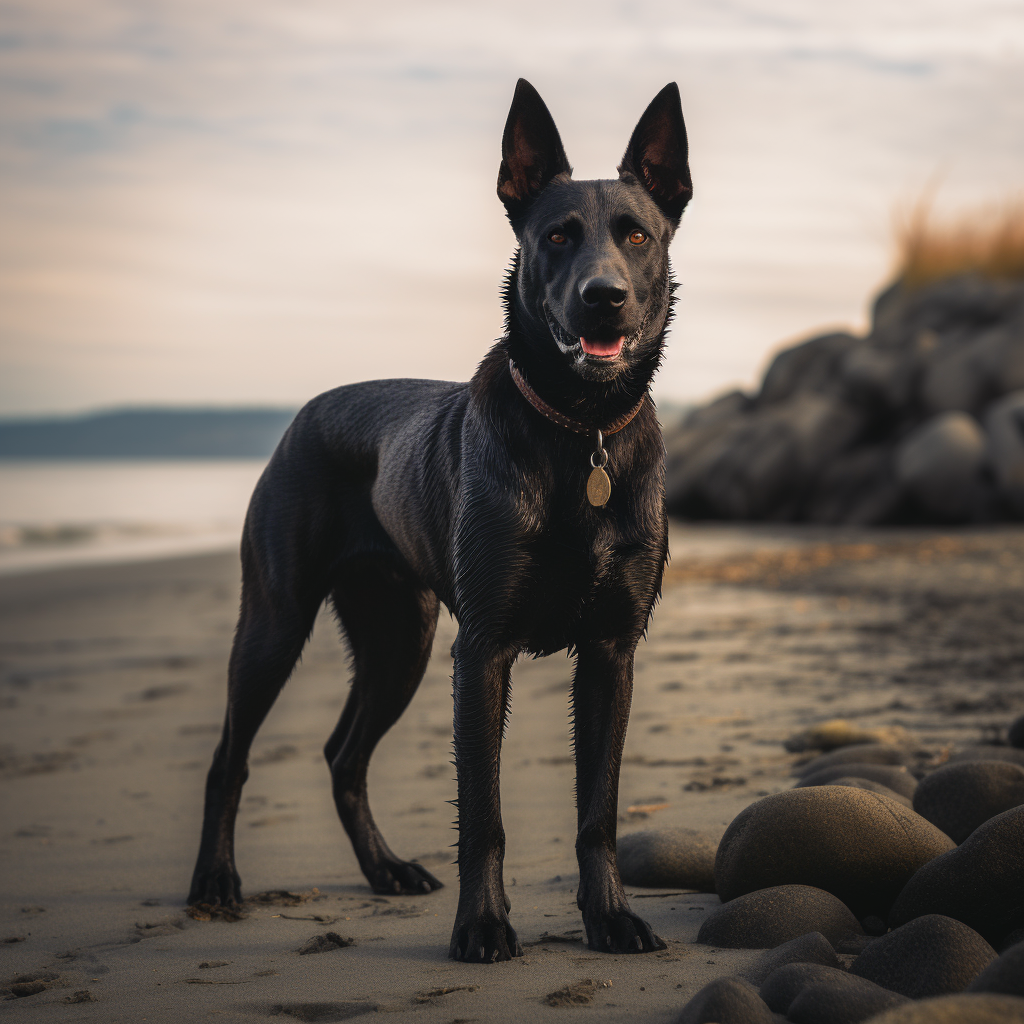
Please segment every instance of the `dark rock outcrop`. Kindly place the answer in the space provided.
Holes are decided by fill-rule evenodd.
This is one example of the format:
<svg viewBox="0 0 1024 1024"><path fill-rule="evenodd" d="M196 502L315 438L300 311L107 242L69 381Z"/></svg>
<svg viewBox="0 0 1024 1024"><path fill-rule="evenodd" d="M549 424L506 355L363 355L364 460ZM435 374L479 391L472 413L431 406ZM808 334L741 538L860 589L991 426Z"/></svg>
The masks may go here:
<svg viewBox="0 0 1024 1024"><path fill-rule="evenodd" d="M916 288L894 285L876 299L871 330L865 338L834 332L783 350L771 363L756 396L734 392L690 413L678 426L665 430L668 459L667 493L670 513L692 518L798 520L836 523L945 522L1024 518L1024 283L963 275Z"/></svg>

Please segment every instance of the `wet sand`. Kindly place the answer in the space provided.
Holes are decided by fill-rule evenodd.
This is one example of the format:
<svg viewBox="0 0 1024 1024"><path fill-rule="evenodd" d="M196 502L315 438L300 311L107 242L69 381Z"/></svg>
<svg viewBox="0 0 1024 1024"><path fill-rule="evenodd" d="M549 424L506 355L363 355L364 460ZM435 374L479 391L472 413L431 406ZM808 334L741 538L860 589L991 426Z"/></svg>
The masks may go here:
<svg viewBox="0 0 1024 1024"><path fill-rule="evenodd" d="M669 944L666 952L641 956L603 956L583 946L575 897L573 777L567 710L570 663L563 655L516 665L513 716L503 752L502 799L507 836L506 881L525 958L500 965L455 965L446 956L458 893L453 864L450 657L455 624L443 614L429 671L413 704L380 746L371 767L370 796L378 822L396 852L422 861L447 887L426 897L377 897L366 887L334 811L322 749L347 692L345 653L329 615L322 614L307 652L256 740L238 828L238 863L246 895L282 889L303 897L251 904L243 921L193 922L182 911L198 839L203 782L223 712L225 665L237 609L238 558L225 554L130 565L78 568L0 579L0 937L0 973L0 986L18 973L42 973L46 990L2 1005L12 1019L105 1021L345 1019L380 1010L431 1022L557 1019L568 1012L603 1021L669 1021L703 983L740 968L757 954L693 945L701 920L718 897L633 888L634 906ZM685 824L719 835L742 806L793 784L783 740L808 724L839 716L865 727L901 725L935 751L989 738L1024 708L1024 530L871 532L703 527L674 529L673 561L648 640L638 651L636 689L621 786L620 831ZM588 978L600 984L580 989L590 1001L573 1010L546 1004L545 996ZM295 952L310 937L328 932L354 939L354 945L314 955ZM67 1002L86 990L93 1002Z"/></svg>

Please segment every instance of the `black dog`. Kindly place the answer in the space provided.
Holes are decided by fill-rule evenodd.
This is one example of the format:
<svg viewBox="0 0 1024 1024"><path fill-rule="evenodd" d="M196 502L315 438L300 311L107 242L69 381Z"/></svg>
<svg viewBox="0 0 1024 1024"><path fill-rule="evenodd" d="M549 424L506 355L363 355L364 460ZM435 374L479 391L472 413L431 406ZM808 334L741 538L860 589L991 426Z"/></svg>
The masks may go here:
<svg viewBox="0 0 1024 1024"><path fill-rule="evenodd" d="M634 652L659 591L667 552L662 439L648 388L661 356L673 299L667 248L691 193L685 129L676 85L665 87L639 119L615 180L574 181L555 124L536 90L520 79L505 128L498 188L520 247L505 289L507 335L492 348L469 383L387 380L341 387L310 401L285 434L252 497L242 540L243 584L241 613L230 661L227 721L208 777L202 839L188 902L230 905L241 898L233 851L235 820L252 740L300 655L321 604L329 597L351 645L354 667L350 697L325 749L338 813L373 890L389 894L429 892L442 884L422 867L392 853L370 815L366 787L367 765L375 745L408 705L426 668L441 600L456 617L460 628L454 647L454 742L458 779L460 899L449 952L454 959L489 962L521 955L503 885L504 834L499 807L498 764L515 659L524 651L538 656L569 648L576 657L572 696L578 811L579 903L591 949L612 952L661 950L665 944L629 909L616 868L617 788L632 688Z"/></svg>

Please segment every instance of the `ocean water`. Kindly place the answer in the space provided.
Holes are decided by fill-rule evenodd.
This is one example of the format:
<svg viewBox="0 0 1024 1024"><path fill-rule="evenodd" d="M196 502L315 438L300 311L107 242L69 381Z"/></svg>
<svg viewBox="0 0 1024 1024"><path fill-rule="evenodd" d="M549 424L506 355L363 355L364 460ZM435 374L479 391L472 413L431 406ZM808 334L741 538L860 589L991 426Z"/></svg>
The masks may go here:
<svg viewBox="0 0 1024 1024"><path fill-rule="evenodd" d="M0 574L19 573L69 565L166 557L237 548L248 500L267 460L0 462Z"/></svg>

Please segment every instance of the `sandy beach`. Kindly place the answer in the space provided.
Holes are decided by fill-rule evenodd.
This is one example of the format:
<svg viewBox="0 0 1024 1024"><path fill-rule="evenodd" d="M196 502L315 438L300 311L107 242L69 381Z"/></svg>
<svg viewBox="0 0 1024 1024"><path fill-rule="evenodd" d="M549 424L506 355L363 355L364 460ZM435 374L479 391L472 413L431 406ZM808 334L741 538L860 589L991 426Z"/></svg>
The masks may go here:
<svg viewBox="0 0 1024 1024"><path fill-rule="evenodd" d="M237 609L239 564L233 553L152 562L62 569L0 579L0 940L0 982L34 972L48 987L1 1006L12 1019L55 1021L343 1020L378 1010L426 1022L544 1020L582 1014L596 1021L670 1021L705 982L743 968L757 953L694 945L695 934L717 896L631 888L634 906L669 944L665 953L608 957L585 948L575 896L573 775L567 709L570 663L563 655L516 665L512 719L503 751L502 792L511 916L527 952L520 961L487 966L451 963L446 955L458 892L453 864L450 648L456 625L443 614L428 673L411 707L380 745L371 766L370 797L377 820L396 853L421 860L446 886L424 898L375 896L365 884L335 814L321 749L347 696L345 652L329 615L322 613L307 653L256 740L238 828L237 855L245 895L265 894L237 921L192 921L183 910L198 839L203 783L223 714L225 667ZM649 638L638 651L636 688L620 793L620 832L683 824L719 836L743 806L794 784L783 740L812 723L840 717L864 727L900 725L935 752L989 739L1024 709L1022 614L1024 530L905 531L676 526L672 538L673 560ZM354 944L312 956L296 952L310 938L331 931ZM569 1008L545 997L589 978L590 1002Z"/></svg>

